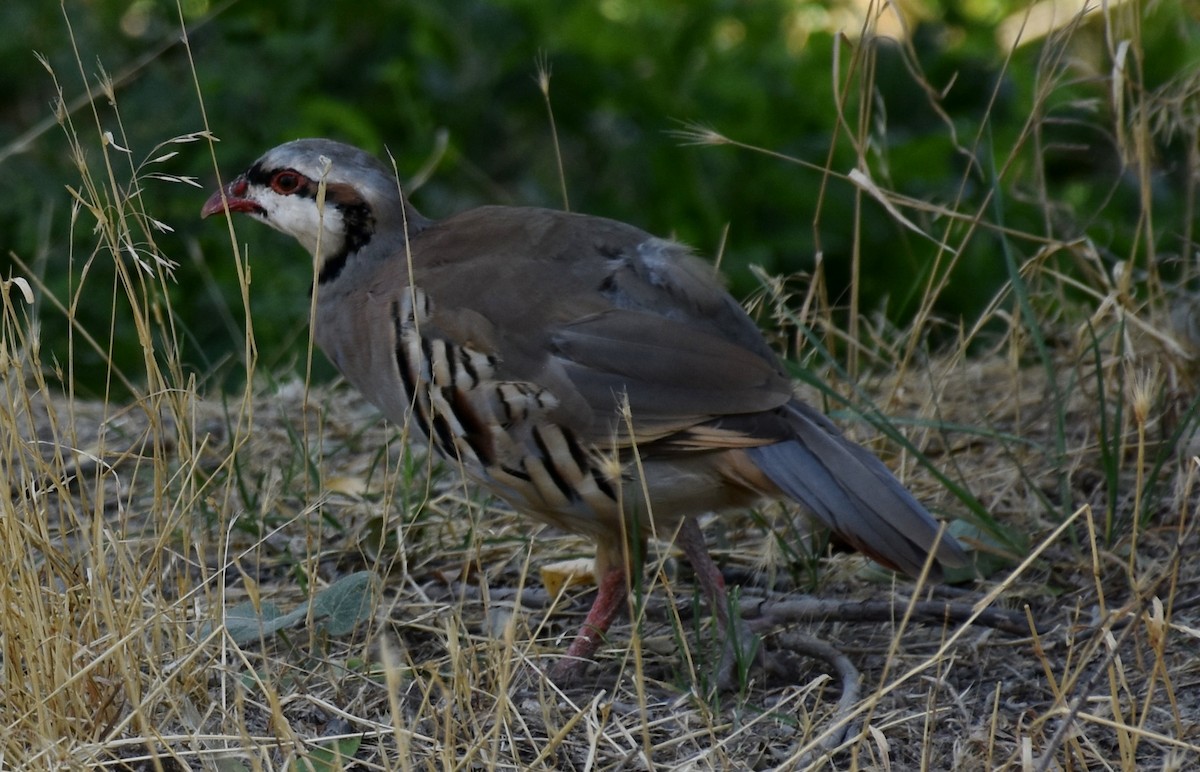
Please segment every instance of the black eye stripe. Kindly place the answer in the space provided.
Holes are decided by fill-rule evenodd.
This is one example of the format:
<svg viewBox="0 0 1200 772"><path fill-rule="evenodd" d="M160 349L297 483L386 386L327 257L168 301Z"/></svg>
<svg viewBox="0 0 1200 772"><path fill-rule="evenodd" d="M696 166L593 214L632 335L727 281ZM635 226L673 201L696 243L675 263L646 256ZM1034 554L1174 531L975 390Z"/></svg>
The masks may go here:
<svg viewBox="0 0 1200 772"><path fill-rule="evenodd" d="M294 176L299 184L289 195L301 196L306 198L315 199L317 195L318 183L299 172L292 170L267 170L260 164L256 164L244 174L248 182L253 185L270 188L279 175L288 172Z"/></svg>
<svg viewBox="0 0 1200 772"><path fill-rule="evenodd" d="M257 163L245 173L245 177L251 185L262 186L269 186L272 177L274 173L263 168L260 163Z"/></svg>
<svg viewBox="0 0 1200 772"><path fill-rule="evenodd" d="M320 183L293 169L268 170L256 163L244 176L250 184L270 188L286 173L293 175L299 184L288 194L316 200ZM369 207L354 188L343 183L330 183L326 189L326 203L347 211L351 218L365 225L373 222Z"/></svg>

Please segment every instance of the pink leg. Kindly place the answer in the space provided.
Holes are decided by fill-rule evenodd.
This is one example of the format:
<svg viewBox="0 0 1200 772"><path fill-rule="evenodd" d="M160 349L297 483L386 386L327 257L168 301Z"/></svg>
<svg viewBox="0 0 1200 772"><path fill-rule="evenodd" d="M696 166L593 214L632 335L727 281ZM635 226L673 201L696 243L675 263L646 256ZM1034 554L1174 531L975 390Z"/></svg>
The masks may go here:
<svg viewBox="0 0 1200 772"><path fill-rule="evenodd" d="M704 537L696 521L689 517L681 524L675 543L680 547L695 573L712 611L716 616L723 630L727 631L729 623L727 590L722 574L708 553Z"/></svg>
<svg viewBox="0 0 1200 772"><path fill-rule="evenodd" d="M625 605L628 592L627 578L622 568L614 566L607 569L600 580L596 597L579 632L562 659L550 671L551 679L560 684L566 684L579 674L579 670L593 657L601 642L604 634Z"/></svg>
<svg viewBox="0 0 1200 772"><path fill-rule="evenodd" d="M757 638L751 633L736 610L731 618L727 589L722 574L708 552L702 533L695 519L687 518L681 525L675 541L693 568L711 610L715 615L724 637L724 649L718 675L719 688L730 691L738 686L733 667L738 661L746 662L756 654L758 646Z"/></svg>

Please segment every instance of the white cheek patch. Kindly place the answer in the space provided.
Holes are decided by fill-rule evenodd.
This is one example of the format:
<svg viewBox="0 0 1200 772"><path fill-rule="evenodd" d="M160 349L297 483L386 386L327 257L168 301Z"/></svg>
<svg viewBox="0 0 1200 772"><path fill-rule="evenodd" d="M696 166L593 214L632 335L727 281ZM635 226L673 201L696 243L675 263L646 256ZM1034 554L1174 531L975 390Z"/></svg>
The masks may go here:
<svg viewBox="0 0 1200 772"><path fill-rule="evenodd" d="M298 196L283 197L270 195L258 201L265 213L254 215L257 219L278 230L294 237L312 254L320 259L342 250L345 238L345 225L342 215L336 207L327 203L320 212L314 200ZM318 240L321 254L317 256Z"/></svg>

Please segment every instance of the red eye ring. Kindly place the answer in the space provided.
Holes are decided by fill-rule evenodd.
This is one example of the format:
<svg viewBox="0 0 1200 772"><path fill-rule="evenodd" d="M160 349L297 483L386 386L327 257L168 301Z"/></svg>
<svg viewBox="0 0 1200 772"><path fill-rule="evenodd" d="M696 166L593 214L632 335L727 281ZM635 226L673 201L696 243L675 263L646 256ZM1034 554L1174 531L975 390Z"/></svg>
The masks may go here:
<svg viewBox="0 0 1200 772"><path fill-rule="evenodd" d="M289 195L295 193L302 185L304 179L302 175L292 170L283 170L275 174L272 178L270 184L272 190L281 195Z"/></svg>

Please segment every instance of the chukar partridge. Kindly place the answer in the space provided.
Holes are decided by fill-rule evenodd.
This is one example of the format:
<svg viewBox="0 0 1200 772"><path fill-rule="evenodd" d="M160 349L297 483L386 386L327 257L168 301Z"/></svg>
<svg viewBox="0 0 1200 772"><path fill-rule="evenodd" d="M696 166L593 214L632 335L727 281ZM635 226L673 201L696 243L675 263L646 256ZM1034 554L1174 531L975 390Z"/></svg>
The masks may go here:
<svg viewBox="0 0 1200 772"><path fill-rule="evenodd" d="M689 249L614 220L544 209L486 206L433 222L406 201L393 170L360 149L326 139L304 139L277 146L207 200L201 216L238 211L294 237L315 257L315 341L336 366L390 421L414 424L438 453L521 512L594 540L599 590L585 623L551 676L567 681L592 653L627 597L631 555L644 555L647 536L674 537L689 559L720 623L730 626L723 583L693 517L780 497L793 498L839 537L884 565L915 576L933 551L935 565L961 566L966 554L874 455L844 437L829 420L793 396L792 382L750 318Z"/></svg>

